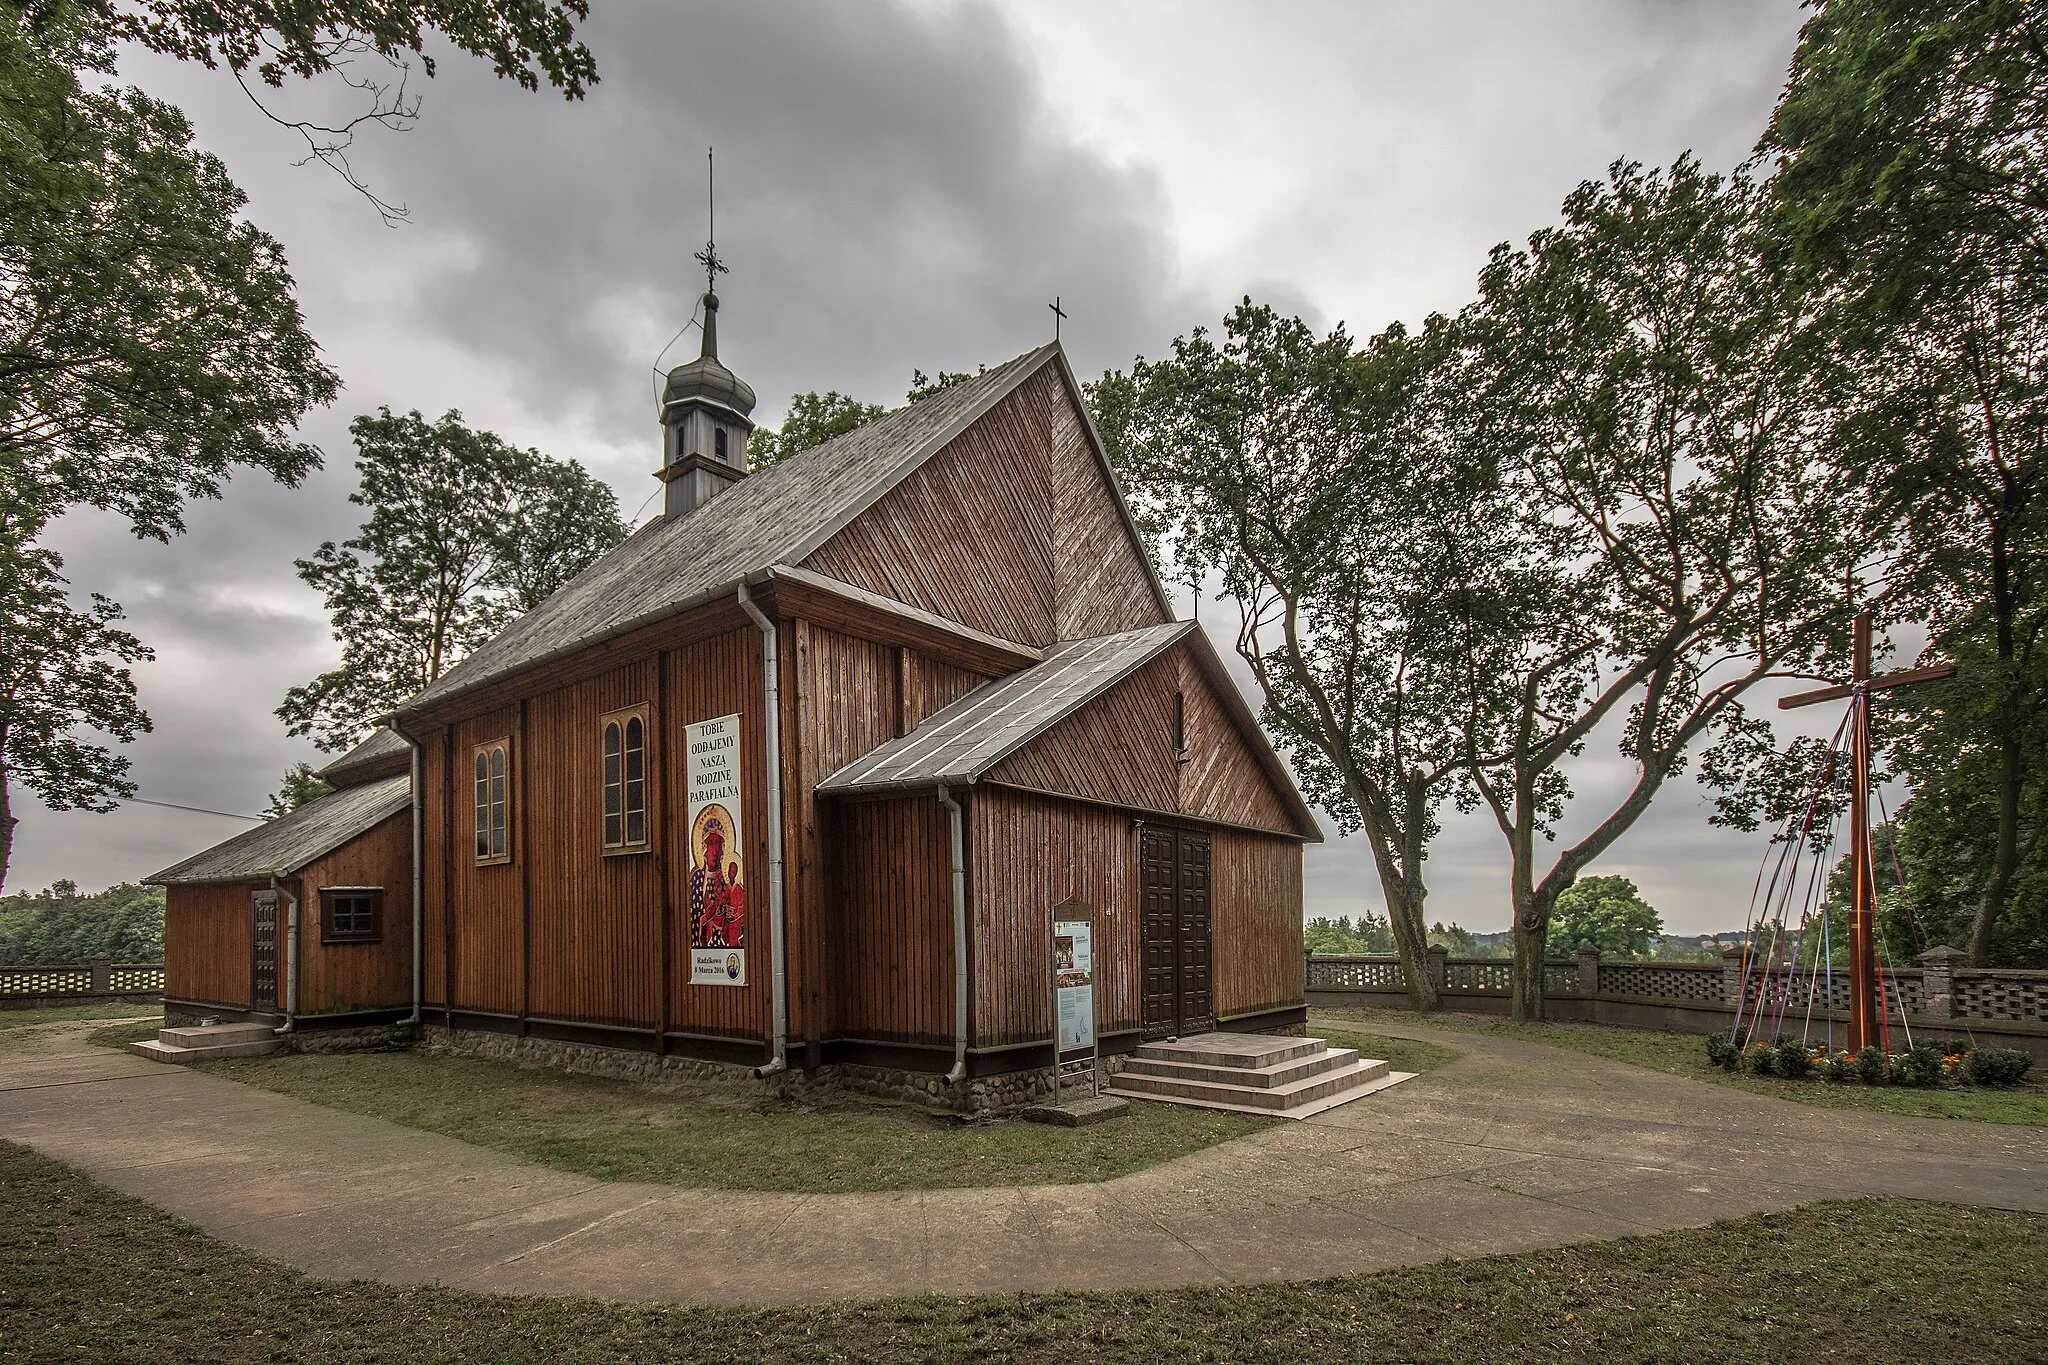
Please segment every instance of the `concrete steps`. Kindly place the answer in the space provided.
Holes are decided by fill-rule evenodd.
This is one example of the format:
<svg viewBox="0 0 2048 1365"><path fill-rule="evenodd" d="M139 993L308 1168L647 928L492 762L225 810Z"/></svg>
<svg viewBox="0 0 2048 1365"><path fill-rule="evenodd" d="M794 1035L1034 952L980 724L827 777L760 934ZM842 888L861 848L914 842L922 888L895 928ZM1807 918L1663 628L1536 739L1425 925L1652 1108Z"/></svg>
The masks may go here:
<svg viewBox="0 0 2048 1365"><path fill-rule="evenodd" d="M164 1028L159 1031L158 1039L129 1043L129 1050L138 1055L165 1063L184 1064L222 1059L271 1055L283 1049L284 1040L273 1033L273 1026L260 1022L241 1022L214 1025Z"/></svg>
<svg viewBox="0 0 2048 1365"><path fill-rule="evenodd" d="M1138 1047L1107 1089L1110 1094L1243 1112L1302 1118L1367 1095L1409 1078L1413 1073L1394 1072L1384 1060L1361 1058L1354 1049L1331 1049L1320 1039L1219 1032Z"/></svg>

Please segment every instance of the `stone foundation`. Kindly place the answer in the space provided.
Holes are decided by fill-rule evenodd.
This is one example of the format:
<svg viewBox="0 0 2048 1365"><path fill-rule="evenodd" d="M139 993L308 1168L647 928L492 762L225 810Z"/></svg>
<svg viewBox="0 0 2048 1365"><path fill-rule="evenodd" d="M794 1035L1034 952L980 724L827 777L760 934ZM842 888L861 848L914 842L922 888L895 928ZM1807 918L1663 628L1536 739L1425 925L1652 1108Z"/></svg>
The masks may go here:
<svg viewBox="0 0 2048 1365"><path fill-rule="evenodd" d="M297 1032L286 1036L289 1050L305 1053L404 1051L411 1048L419 1039L419 1026L402 1023L390 1023L354 1028Z"/></svg>
<svg viewBox="0 0 2048 1365"><path fill-rule="evenodd" d="M420 1038L426 1050L450 1055L471 1056L632 1082L657 1088L710 1083L743 1096L799 1100L812 1093L852 1092L970 1118L989 1116L1051 1098L1051 1068L1032 1068L994 1076L972 1077L950 1087L938 1073L838 1062L811 1070L793 1069L764 1079L756 1078L749 1066L533 1037L428 1025ZM1103 1057L1104 1083L1121 1066L1122 1057ZM1085 1074L1062 1082L1063 1093L1085 1086Z"/></svg>

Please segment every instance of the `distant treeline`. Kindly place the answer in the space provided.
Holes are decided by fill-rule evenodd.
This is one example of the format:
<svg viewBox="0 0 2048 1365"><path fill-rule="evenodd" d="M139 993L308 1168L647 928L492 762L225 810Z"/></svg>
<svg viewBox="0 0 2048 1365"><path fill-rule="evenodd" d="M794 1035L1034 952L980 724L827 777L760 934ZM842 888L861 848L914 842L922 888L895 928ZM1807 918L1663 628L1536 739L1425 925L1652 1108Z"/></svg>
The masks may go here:
<svg viewBox="0 0 2048 1365"><path fill-rule="evenodd" d="M163 888L124 883L90 895L81 894L73 881L61 880L41 891L0 896L0 965L53 965L78 963L99 955L123 963L155 963L163 960L165 902Z"/></svg>

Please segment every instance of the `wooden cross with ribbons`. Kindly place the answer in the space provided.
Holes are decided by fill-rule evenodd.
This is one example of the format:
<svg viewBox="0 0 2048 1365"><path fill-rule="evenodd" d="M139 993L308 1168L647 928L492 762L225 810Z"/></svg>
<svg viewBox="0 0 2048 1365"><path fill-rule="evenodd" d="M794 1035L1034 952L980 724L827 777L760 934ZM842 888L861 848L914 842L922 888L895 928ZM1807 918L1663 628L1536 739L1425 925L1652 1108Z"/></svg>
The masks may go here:
<svg viewBox="0 0 2048 1365"><path fill-rule="evenodd" d="M1875 925L1875 882L1869 830L1871 750L1870 700L1873 694L1955 675L1955 664L1945 663L1871 676L1873 617L1867 610L1854 618L1851 681L1780 698L1780 709L1794 709L1846 698L1852 699L1851 737L1851 816L1852 900L1849 941L1851 998L1847 1034L1847 1047L1852 1053L1881 1041L1883 1020L1880 1002Z"/></svg>

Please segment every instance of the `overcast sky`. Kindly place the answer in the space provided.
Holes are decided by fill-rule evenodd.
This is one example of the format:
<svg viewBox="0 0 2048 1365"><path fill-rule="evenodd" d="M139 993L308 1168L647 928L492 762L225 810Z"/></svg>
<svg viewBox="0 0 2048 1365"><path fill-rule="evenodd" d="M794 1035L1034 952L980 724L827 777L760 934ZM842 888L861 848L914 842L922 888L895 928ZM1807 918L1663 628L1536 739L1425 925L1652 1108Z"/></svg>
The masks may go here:
<svg viewBox="0 0 2048 1365"><path fill-rule="evenodd" d="M774 424L791 392L831 388L896 405L914 369L967 369L1008 358L1047 338L1055 294L1070 315L1063 334L1083 375L1166 350L1174 334L1217 320L1245 293L1358 335L1464 304L1488 247L1551 222L1569 189L1620 156L1664 164L1689 149L1720 169L1743 160L1775 101L1800 21L1794 0L1281 4L696 4L598 0L587 34L603 79L583 104L523 93L466 59L444 60L415 131L366 135L354 153L359 171L413 219L393 230L328 172L292 166L296 148L220 74L137 56L123 76L182 106L251 197L249 215L286 245L309 324L347 388L305 431L327 451L327 470L297 491L249 477L189 514L190 533L168 547L136 543L109 518L74 514L54 532L76 588L113 595L159 656L136 673L156 730L130 749L144 797L253 814L290 763L319 756L270 714L284 692L337 659L317 597L293 578L292 559L354 528L348 418L379 406L462 413L518 443L577 458L614 486L629 515L648 503L659 453L651 367L701 290L704 147L718 147L722 356L763 395L757 418ZM1596 870L1632 875L1677 930L1740 925L1760 844L1707 826L1705 797L1679 784ZM90 888L142 875L241 829L236 821L133 804L112 815L47 813L25 800L9 890L69 877ZM1505 929L1505 858L1491 821L1453 817L1431 860L1431 917ZM1309 852L1309 913L1355 914L1378 905L1363 847L1336 839ZM1628 777L1608 739L1587 756L1571 831L1597 819Z"/></svg>

